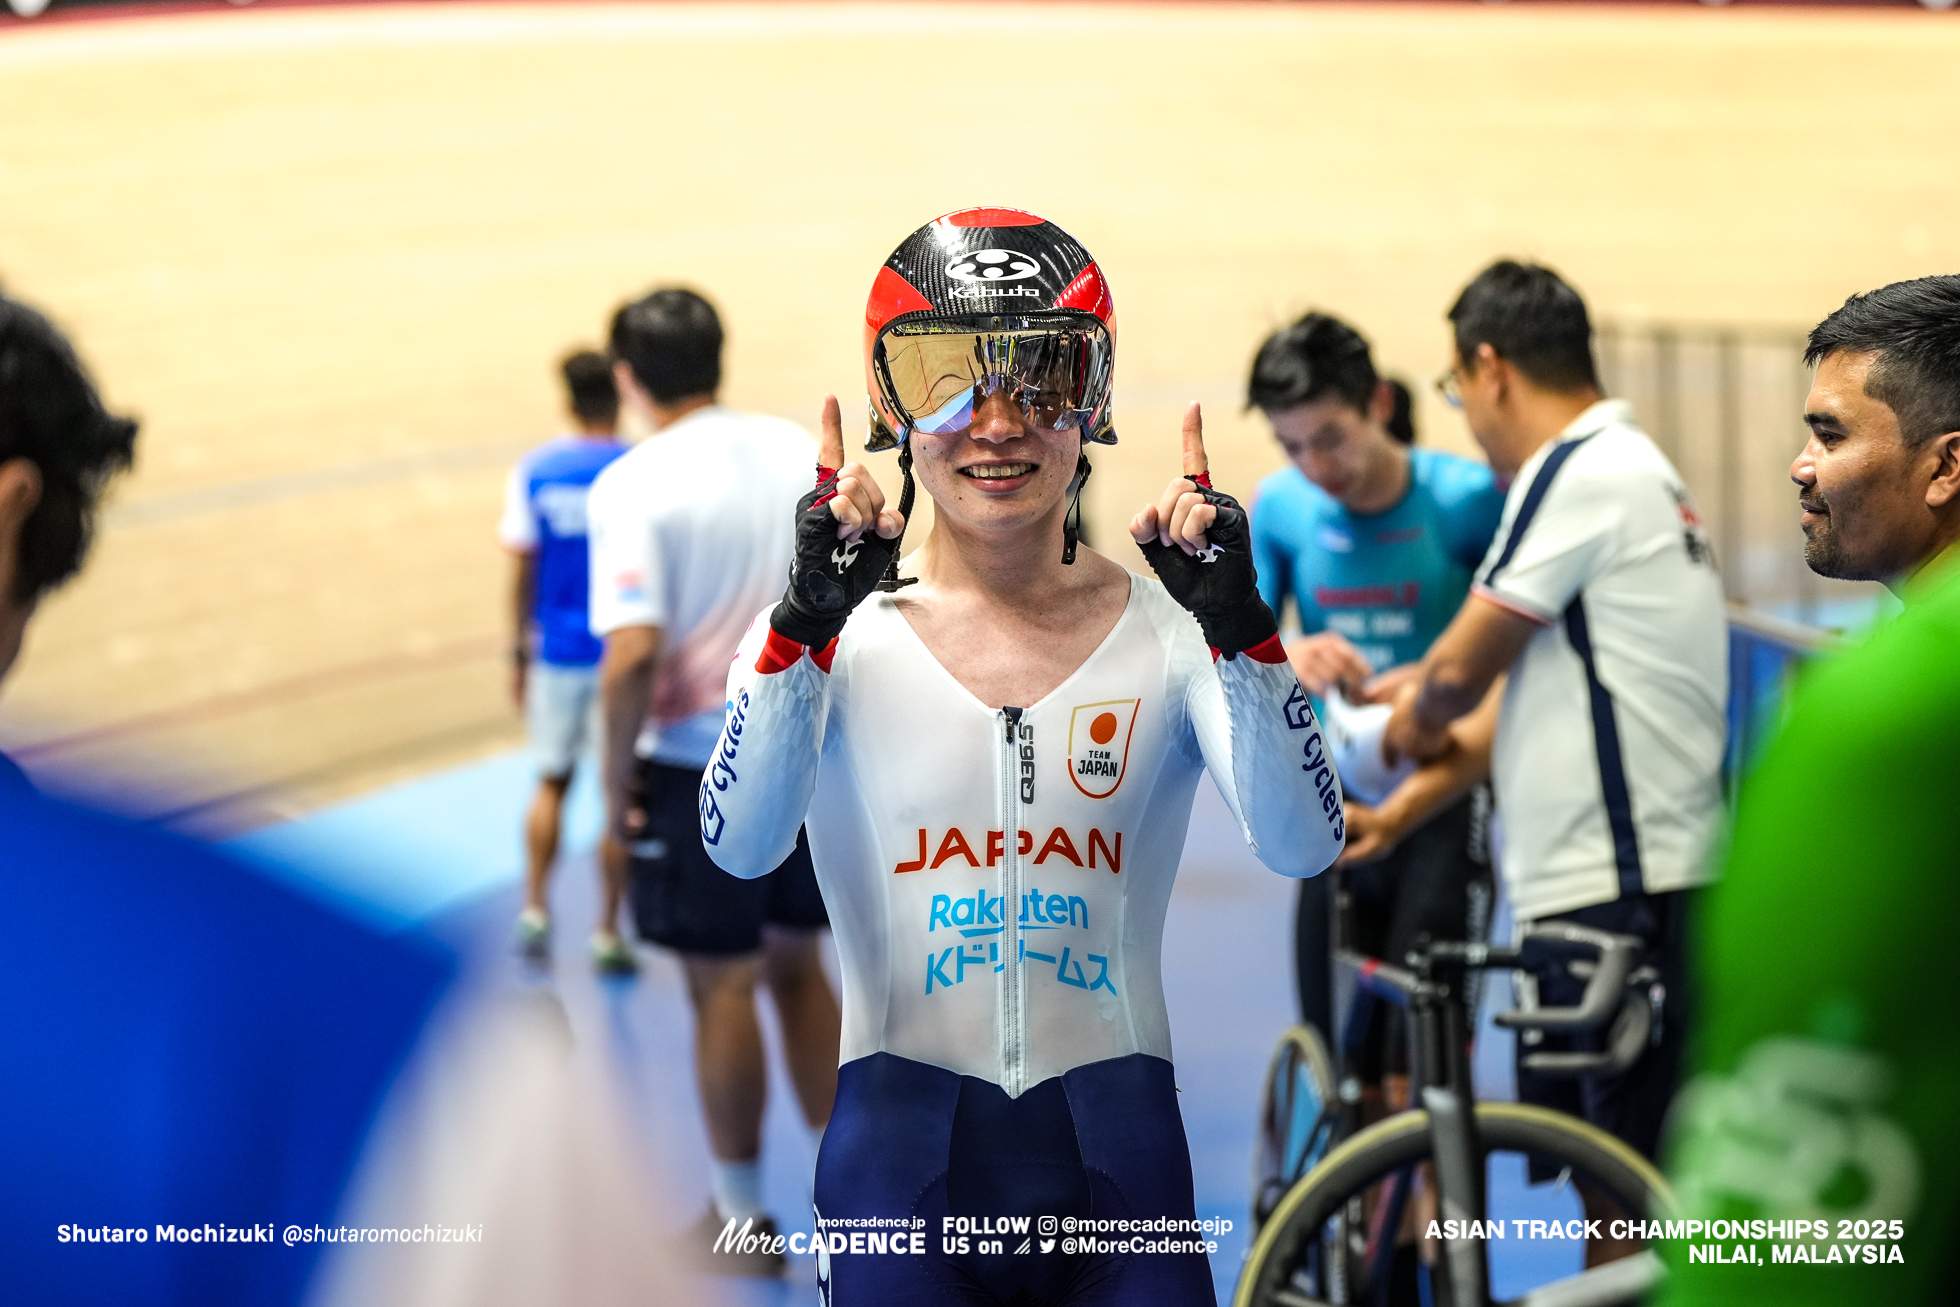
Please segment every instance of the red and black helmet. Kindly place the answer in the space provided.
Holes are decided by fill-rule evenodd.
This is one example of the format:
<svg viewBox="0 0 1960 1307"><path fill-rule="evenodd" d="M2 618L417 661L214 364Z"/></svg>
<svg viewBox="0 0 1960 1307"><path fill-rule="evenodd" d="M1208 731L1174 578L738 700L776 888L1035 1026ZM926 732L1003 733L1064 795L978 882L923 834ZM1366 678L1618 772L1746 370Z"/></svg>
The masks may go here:
<svg viewBox="0 0 1960 1307"><path fill-rule="evenodd" d="M1040 406L1046 425L1078 428L1087 440L1115 444L1109 389L1117 331L1111 294L1101 271L1087 250L1056 225L1023 210L972 207L948 214L916 230L894 251L876 277L865 312L865 347L870 423L865 449L875 452L900 446L913 431L951 430L970 419L974 397L997 385L1010 384L1030 415Z"/></svg>

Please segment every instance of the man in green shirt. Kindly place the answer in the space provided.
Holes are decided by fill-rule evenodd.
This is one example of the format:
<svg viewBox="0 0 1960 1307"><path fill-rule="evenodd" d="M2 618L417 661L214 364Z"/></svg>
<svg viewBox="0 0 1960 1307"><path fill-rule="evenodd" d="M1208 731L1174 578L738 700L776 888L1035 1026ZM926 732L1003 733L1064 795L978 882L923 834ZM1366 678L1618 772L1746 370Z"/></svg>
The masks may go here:
<svg viewBox="0 0 1960 1307"><path fill-rule="evenodd" d="M1883 581L1904 599L1905 612L1857 648L1806 673L1785 726L1743 790L1726 870L1708 905L1701 961L1707 1002L1694 1080L1675 1104L1670 1167L1686 1219L1768 1223L1708 1231L1670 1245L1666 1307L1711 1304L1935 1303L1955 1301L1960 1215L1960 1029L1951 998L1960 970L1953 929L1960 912L1960 853L1955 821L1960 742L1960 275L1901 282L1851 299L1812 331L1805 361L1819 364L1804 416L1812 435L1791 469L1803 514L1806 562L1821 575Z"/></svg>

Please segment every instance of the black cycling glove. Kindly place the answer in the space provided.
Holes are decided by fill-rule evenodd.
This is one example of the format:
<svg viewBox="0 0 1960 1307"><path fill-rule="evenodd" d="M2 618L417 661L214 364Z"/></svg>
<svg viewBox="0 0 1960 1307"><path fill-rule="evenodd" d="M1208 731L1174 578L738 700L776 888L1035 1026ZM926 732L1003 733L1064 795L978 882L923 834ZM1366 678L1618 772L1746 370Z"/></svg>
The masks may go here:
<svg viewBox="0 0 1960 1307"><path fill-rule="evenodd" d="M781 636L815 650L824 649L841 631L852 610L878 587L900 545L899 539L886 540L879 536L873 523L856 542L840 539L837 534L839 523L827 505L834 496L838 470L820 467L818 485L799 501L795 540L795 553L785 597L771 613L770 625Z"/></svg>
<svg viewBox="0 0 1960 1307"><path fill-rule="evenodd" d="M1192 480L1203 500L1217 509L1216 519L1206 532L1209 548L1191 556L1176 545L1162 545L1154 536L1139 547L1171 596L1195 616L1209 645L1228 658L1267 641L1279 632L1276 617L1257 591L1256 572L1250 548L1248 515L1235 499L1210 487L1208 474Z"/></svg>

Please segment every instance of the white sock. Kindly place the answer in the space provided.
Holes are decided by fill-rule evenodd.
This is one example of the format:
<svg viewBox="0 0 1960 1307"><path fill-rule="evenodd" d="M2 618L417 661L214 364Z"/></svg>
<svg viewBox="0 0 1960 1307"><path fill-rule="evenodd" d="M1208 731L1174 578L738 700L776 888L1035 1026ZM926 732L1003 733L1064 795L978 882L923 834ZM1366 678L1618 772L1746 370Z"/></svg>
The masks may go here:
<svg viewBox="0 0 1960 1307"><path fill-rule="evenodd" d="M729 1162L710 1158L711 1190L717 1211L722 1220L742 1221L763 1216L761 1191L762 1183L762 1170L759 1158L743 1162Z"/></svg>

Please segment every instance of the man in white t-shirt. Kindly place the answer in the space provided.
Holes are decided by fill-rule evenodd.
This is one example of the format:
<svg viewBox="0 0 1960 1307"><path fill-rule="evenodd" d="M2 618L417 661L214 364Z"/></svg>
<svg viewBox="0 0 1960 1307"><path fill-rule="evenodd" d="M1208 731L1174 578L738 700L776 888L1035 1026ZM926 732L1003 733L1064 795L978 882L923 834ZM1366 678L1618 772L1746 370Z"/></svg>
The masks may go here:
<svg viewBox="0 0 1960 1307"><path fill-rule="evenodd" d="M696 1019L696 1068L711 1149L713 1203L689 1249L706 1251L729 1220L771 1228L761 1206L760 1132L766 1085L754 990L765 981L777 1008L794 1086L811 1130L822 1132L834 1100L840 1017L820 956L820 933L828 922L804 840L775 872L750 882L728 876L706 858L699 833L697 789L722 727L728 669L754 614L779 596L790 568L796 505L812 479L817 447L802 429L783 419L735 412L717 404L723 331L713 307L692 291L664 288L619 309L609 340L621 395L654 427L654 435L611 464L594 482L589 501L592 630L605 640L600 674L609 826L632 848L631 901L640 937L680 954ZM713 1269L726 1273L775 1273L781 1256L715 1254Z"/></svg>
<svg viewBox="0 0 1960 1307"><path fill-rule="evenodd" d="M1440 386L1464 414L1499 475L1515 475L1496 536L1462 609L1425 658L1420 678L1404 689L1385 734L1392 751L1422 759L1445 751L1449 723L1475 708L1498 675L1510 671L1493 751L1493 774L1504 830L1502 877L1520 923L1559 919L1642 938L1665 989L1660 1041L1624 1074L1582 1081L1553 1080L1520 1070L1519 1098L1581 1115L1652 1157L1678 1076L1687 1007L1680 968L1686 890L1707 880L1706 852L1721 812L1720 771L1725 742L1726 630L1721 581L1699 520L1676 470L1635 423L1628 403L1602 399L1592 358L1590 323L1579 295L1549 269L1503 261L1480 273L1451 308L1456 357ZM1575 1003L1581 983L1561 967L1537 978L1541 1004ZM1589 1045L1590 1035L1521 1046L1521 1052Z"/></svg>

